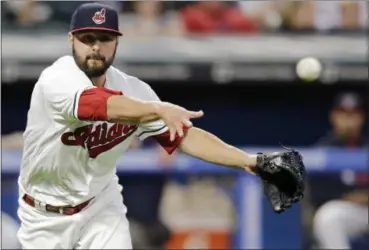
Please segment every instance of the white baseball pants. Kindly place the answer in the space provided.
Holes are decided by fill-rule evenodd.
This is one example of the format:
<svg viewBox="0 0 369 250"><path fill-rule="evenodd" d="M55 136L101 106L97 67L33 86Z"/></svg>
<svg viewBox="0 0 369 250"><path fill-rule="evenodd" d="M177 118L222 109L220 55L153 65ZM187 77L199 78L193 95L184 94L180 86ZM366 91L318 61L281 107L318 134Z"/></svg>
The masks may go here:
<svg viewBox="0 0 369 250"><path fill-rule="evenodd" d="M17 222L10 216L4 212L1 212L1 217L2 221L1 226L1 236L0 243L1 249L19 249L20 245L16 236L19 226Z"/></svg>
<svg viewBox="0 0 369 250"><path fill-rule="evenodd" d="M315 237L319 246L317 247L324 249L351 249L350 240L364 233L368 228L368 209L365 205L361 205L345 201L338 200L334 200L326 203L317 210L314 220L313 227Z"/></svg>
<svg viewBox="0 0 369 250"><path fill-rule="evenodd" d="M127 210L123 203L123 199L119 190L114 182L115 188L105 190L91 201L89 205L80 212L71 216L48 212L41 211L27 204L20 197L19 204L18 215L21 221L21 226L18 232L18 237L23 249L132 249L131 236L130 237L129 224L125 214Z"/></svg>

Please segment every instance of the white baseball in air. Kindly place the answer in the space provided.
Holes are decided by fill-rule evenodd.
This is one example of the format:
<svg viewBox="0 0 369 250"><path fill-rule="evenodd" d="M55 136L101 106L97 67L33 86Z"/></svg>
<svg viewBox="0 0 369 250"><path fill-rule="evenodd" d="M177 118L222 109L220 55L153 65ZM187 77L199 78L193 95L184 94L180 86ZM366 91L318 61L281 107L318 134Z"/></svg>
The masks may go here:
<svg viewBox="0 0 369 250"><path fill-rule="evenodd" d="M303 80L308 81L312 81L317 80L320 76L322 72L322 66L321 62L317 59L312 57L307 57L305 58L304 58L299 61L298 62L296 66L296 72L298 77Z"/></svg>

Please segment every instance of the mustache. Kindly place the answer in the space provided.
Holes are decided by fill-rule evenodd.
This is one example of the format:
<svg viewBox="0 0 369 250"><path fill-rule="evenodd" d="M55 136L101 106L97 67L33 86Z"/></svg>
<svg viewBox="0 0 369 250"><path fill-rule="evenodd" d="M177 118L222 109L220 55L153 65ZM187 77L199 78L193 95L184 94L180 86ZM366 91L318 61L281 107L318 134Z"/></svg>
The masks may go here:
<svg viewBox="0 0 369 250"><path fill-rule="evenodd" d="M95 60L101 60L105 62L105 57L101 55L97 54L95 55L90 55L86 57L86 60L92 59Z"/></svg>

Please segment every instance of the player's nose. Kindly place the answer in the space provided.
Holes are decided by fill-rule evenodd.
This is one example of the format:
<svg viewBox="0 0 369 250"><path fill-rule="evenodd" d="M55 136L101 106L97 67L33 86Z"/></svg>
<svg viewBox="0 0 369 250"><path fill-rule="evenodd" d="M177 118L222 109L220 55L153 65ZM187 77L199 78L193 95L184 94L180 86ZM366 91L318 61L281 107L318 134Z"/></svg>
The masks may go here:
<svg viewBox="0 0 369 250"><path fill-rule="evenodd" d="M93 51L95 52L99 52L100 50L100 46L99 42L96 42L92 47Z"/></svg>

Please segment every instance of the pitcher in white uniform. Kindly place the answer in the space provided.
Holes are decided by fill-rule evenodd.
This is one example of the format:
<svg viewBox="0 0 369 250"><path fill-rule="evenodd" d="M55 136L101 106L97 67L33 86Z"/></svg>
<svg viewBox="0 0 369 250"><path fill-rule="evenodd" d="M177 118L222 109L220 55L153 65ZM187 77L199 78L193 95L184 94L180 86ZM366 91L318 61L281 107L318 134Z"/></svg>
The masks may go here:
<svg viewBox="0 0 369 250"><path fill-rule="evenodd" d="M142 140L151 136L155 137L168 153L172 153L177 147L185 153L205 161L254 173L253 168L257 163L257 155L247 153L225 143L210 133L192 126L191 119L203 117L203 111L190 111L176 105L160 101L156 94L147 84L135 77L125 74L112 66L120 36L117 12L110 7L97 3L87 3L77 8L72 17L68 38L74 56L63 56L42 72L33 90L24 139L23 156L19 179L19 207L18 214L21 221L18 237L23 249L132 249L131 240L126 212L116 174L116 161L128 148L133 138L137 137Z"/></svg>

